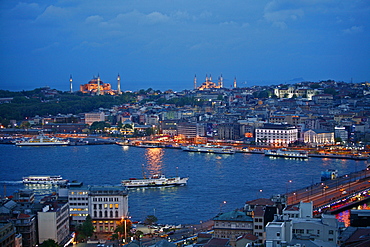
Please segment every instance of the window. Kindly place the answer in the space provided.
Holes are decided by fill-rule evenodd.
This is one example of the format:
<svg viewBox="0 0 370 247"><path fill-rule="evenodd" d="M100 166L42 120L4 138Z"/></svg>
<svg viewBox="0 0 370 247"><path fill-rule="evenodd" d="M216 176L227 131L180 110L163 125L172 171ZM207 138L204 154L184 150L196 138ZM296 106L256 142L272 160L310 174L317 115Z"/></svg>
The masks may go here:
<svg viewBox="0 0 370 247"><path fill-rule="evenodd" d="M332 234L330 235L334 234L334 231L333 230L329 230L329 234Z"/></svg>
<svg viewBox="0 0 370 247"><path fill-rule="evenodd" d="M280 237L280 232L277 232L276 235L278 237Z"/></svg>

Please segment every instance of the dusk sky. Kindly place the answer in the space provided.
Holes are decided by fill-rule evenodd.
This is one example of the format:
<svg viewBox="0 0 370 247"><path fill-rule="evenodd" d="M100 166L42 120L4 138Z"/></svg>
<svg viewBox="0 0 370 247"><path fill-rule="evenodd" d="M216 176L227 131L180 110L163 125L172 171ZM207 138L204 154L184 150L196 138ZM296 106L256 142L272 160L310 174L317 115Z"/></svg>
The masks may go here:
<svg viewBox="0 0 370 247"><path fill-rule="evenodd" d="M0 70L2 77L0 89L16 91L33 89L46 86L64 91L69 90L69 76L73 76L73 89L78 90L80 86L99 74L102 81L111 83L113 89L117 89L116 78L120 73L122 90L134 90L151 88L162 90L172 89L178 91L193 88L193 77L197 74L198 84L204 81L206 74L211 75L215 83L222 73L225 87L230 87L235 76L239 87L309 81L328 80L362 82L370 80L370 0L202 0L87 0L38 0L30 1L0 0L0 41L1 61Z"/></svg>

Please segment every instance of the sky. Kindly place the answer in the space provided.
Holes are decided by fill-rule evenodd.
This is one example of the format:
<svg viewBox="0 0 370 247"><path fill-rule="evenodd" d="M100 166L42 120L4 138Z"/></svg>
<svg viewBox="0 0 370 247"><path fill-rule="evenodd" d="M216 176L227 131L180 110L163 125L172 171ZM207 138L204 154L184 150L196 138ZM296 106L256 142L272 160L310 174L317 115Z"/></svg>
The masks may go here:
<svg viewBox="0 0 370 247"><path fill-rule="evenodd" d="M46 86L63 91L69 91L69 77L73 77L73 90L79 90L79 86L99 75L103 82L111 83L113 89L117 88L116 78L120 73L122 90L135 90L152 88L158 90L171 89L177 91L193 88L193 81L195 74L199 85L211 74L214 82L222 74L225 87L230 87L236 77L238 87L247 87L256 85L287 84L302 81L313 81L328 80L362 82L370 80L370 0L175 0L34 0L28 1L0 0L0 72L2 76L0 89L13 91L28 90Z"/></svg>

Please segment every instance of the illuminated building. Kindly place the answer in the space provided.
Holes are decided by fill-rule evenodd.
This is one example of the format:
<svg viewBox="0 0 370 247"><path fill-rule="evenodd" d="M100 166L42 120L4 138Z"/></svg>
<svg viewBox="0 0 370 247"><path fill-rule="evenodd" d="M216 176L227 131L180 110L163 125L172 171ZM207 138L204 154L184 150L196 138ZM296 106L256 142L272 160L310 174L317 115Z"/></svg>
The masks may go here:
<svg viewBox="0 0 370 247"><path fill-rule="evenodd" d="M124 219L128 217L128 196L126 188L122 186L87 186L77 185L75 186L71 186L67 189L68 191L69 212L72 222L75 224L80 224L85 220L87 215L90 215L94 226L95 232L113 233L117 226Z"/></svg>
<svg viewBox="0 0 370 247"><path fill-rule="evenodd" d="M314 146L321 145L330 145L335 143L334 134L334 132L330 132L325 130L313 130L312 129L305 131L303 134L304 138L304 142Z"/></svg>
<svg viewBox="0 0 370 247"><path fill-rule="evenodd" d="M216 83L212 82L212 77L210 74L209 78L206 74L206 77L205 82L204 82L197 88L198 90L211 89L218 88L222 88L223 82L222 74L220 78L219 77L218 86ZM194 82L194 86L196 89L196 77L195 75Z"/></svg>
<svg viewBox="0 0 370 247"><path fill-rule="evenodd" d="M298 129L294 126L287 124L264 124L264 126L256 129L255 132L255 140L257 144L257 145L276 146L288 146L289 144L294 142L298 140Z"/></svg>
<svg viewBox="0 0 370 247"><path fill-rule="evenodd" d="M97 94L95 95L106 94L114 94L114 92L111 88L111 86L109 83L105 83L102 81L101 81L99 75L97 78L95 77L86 84L80 85L80 90L82 93Z"/></svg>

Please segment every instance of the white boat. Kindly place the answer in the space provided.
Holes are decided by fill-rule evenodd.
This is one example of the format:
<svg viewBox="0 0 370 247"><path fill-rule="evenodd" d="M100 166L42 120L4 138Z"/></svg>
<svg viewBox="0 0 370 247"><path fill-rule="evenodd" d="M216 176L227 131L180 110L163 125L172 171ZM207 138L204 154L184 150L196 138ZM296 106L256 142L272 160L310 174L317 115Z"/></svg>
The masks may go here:
<svg viewBox="0 0 370 247"><path fill-rule="evenodd" d="M192 152L201 152L208 153L227 154L233 154L236 152L232 147L224 146L206 145L189 145L187 146L183 146L182 149L183 151Z"/></svg>
<svg viewBox="0 0 370 247"><path fill-rule="evenodd" d="M62 140L58 138L52 137L47 136L42 133L39 134L39 135L28 140L22 140L15 143L17 147L18 146L55 146L68 145L69 143L69 141Z"/></svg>
<svg viewBox="0 0 370 247"><path fill-rule="evenodd" d="M33 176L23 177L23 183L26 184L37 184L54 185L63 185L68 183L68 180L64 179L59 175L52 176L36 175L31 175Z"/></svg>
<svg viewBox="0 0 370 247"><path fill-rule="evenodd" d="M183 186L187 184L188 177L180 178L182 177L175 176L177 177L166 178L165 175L157 174L154 175L148 178L139 179L133 178L131 178L127 180L122 180L121 184L126 187L129 188L152 187L156 187L173 186Z"/></svg>
<svg viewBox="0 0 370 247"><path fill-rule="evenodd" d="M279 157L292 158L307 159L308 157L308 153L304 151L296 150L278 149L276 150L265 150L264 152L265 156Z"/></svg>

